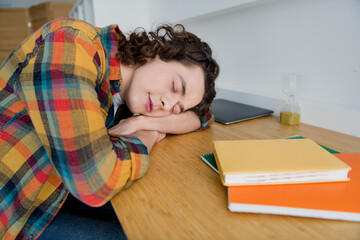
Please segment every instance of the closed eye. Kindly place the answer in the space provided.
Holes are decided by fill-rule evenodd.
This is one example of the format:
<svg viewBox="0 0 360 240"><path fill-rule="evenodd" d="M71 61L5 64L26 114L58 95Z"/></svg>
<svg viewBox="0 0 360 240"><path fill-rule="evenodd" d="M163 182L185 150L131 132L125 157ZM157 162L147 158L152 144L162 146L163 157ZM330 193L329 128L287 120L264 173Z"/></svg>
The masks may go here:
<svg viewBox="0 0 360 240"><path fill-rule="evenodd" d="M173 81L172 84L173 92L176 92L175 85L175 81Z"/></svg>

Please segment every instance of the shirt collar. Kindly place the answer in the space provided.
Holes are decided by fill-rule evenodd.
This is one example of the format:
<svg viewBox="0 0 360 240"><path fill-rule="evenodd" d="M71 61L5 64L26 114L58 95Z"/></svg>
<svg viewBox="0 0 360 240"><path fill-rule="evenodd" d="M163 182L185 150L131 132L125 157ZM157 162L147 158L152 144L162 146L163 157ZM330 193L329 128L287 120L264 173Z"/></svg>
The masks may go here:
<svg viewBox="0 0 360 240"><path fill-rule="evenodd" d="M118 40L120 33L121 35L121 31L118 26L119 25L111 25L101 29L102 41L102 43L105 49L106 54L108 59L108 63L110 67L110 74L109 78L111 85L111 91L113 95L116 93L120 92L120 91L122 80L120 69L120 62L117 58L116 55L118 51Z"/></svg>

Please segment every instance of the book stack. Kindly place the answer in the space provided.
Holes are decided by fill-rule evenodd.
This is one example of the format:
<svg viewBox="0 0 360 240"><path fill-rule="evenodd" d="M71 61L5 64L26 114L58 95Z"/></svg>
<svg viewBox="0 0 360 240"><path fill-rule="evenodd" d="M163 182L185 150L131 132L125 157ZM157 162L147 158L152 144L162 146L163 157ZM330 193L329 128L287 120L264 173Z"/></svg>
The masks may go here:
<svg viewBox="0 0 360 240"><path fill-rule="evenodd" d="M332 150L321 146L311 140L298 137L294 139L264 140L243 140L213 141L214 153L205 154L201 156L202 160L218 173L224 186L228 187L228 208L234 212L243 212L288 215L352 221L360 221L360 173L360 154L344 154L336 153Z"/></svg>

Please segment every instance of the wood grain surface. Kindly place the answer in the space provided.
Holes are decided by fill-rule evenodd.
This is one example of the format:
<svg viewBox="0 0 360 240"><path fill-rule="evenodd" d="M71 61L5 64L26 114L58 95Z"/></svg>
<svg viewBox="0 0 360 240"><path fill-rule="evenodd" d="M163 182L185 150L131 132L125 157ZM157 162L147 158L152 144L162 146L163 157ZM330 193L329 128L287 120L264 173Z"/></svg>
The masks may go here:
<svg viewBox="0 0 360 240"><path fill-rule="evenodd" d="M343 239L360 240L360 223L274 215L242 213L231 213L227 207L227 189L221 183L219 176L199 159L201 154L212 152L212 140L241 139L265 139L282 138L298 134L306 138L312 139L318 143L343 153L351 153L360 152L360 138L347 135L304 124L293 126L281 125L277 117L269 116L230 125L214 124L211 128L201 132L196 132L183 135L174 135L168 136L154 147L150 155L150 167L146 175L135 183L127 190L122 192L112 199L112 203L126 233L129 239L227 239L283 239L290 240L305 239L314 240L319 239L336 240Z"/></svg>

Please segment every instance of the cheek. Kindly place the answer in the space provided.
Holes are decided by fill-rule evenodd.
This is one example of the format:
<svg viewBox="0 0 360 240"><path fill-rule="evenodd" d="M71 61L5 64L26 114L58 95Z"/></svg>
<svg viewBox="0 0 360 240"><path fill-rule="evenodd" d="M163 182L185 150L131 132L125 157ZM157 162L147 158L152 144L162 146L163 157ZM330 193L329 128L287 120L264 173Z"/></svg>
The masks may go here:
<svg viewBox="0 0 360 240"><path fill-rule="evenodd" d="M195 96L193 96L193 98L189 100L189 105L187 106L191 106L189 108L195 107L196 106L200 103L201 103L202 100L204 96L205 95L201 93L200 95L200 93Z"/></svg>
<svg viewBox="0 0 360 240"><path fill-rule="evenodd" d="M139 111L142 111L141 106L144 104L141 104L143 101L140 96L141 96L137 90L135 89L129 89L128 95L127 99L124 99L128 107L131 112L136 114L137 113L142 113Z"/></svg>

